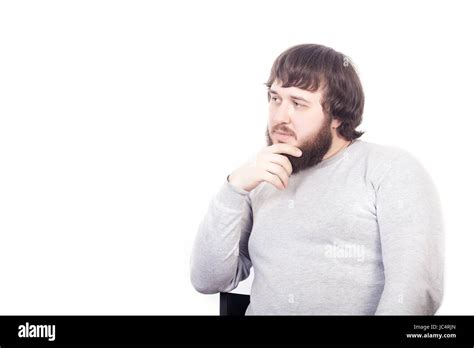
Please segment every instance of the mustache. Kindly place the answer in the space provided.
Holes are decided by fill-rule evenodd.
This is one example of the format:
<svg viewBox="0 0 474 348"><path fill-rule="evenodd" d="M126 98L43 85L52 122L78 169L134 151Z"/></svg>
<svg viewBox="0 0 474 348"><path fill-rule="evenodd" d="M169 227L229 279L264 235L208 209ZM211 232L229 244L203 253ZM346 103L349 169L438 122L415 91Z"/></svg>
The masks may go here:
<svg viewBox="0 0 474 348"><path fill-rule="evenodd" d="M294 132L293 132L290 130L286 128L274 127L272 131L272 133L278 132L288 134L294 136L295 136Z"/></svg>

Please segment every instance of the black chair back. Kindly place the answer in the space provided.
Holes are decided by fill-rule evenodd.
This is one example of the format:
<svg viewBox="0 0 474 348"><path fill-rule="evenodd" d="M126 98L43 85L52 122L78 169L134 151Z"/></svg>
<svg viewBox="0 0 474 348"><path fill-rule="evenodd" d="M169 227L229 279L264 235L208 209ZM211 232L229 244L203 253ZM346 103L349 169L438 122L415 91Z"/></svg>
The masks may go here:
<svg viewBox="0 0 474 348"><path fill-rule="evenodd" d="M220 316L244 316L247 308L250 302L250 296L244 294L224 293L220 292Z"/></svg>

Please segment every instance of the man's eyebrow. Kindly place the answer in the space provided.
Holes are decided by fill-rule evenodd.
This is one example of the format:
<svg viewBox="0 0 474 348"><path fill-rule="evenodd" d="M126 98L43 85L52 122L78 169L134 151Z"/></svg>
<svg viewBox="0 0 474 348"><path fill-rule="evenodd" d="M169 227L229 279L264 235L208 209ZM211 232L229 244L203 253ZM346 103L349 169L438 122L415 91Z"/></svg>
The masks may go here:
<svg viewBox="0 0 474 348"><path fill-rule="evenodd" d="M290 95L290 98L297 100L300 100L310 104L311 102L302 97ZM270 94L274 94L279 95L276 91L272 89L268 89L268 91Z"/></svg>

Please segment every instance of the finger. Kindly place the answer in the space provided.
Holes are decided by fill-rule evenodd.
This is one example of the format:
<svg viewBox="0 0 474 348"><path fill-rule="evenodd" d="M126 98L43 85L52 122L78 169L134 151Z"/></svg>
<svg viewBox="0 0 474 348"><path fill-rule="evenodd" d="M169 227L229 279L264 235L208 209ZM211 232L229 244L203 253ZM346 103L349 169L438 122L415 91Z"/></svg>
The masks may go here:
<svg viewBox="0 0 474 348"><path fill-rule="evenodd" d="M302 153L302 152L298 147L284 143L277 143L268 147L268 150L272 153L284 153L292 155L296 157L300 157Z"/></svg>
<svg viewBox="0 0 474 348"><path fill-rule="evenodd" d="M264 169L273 174L278 176L284 187L285 188L288 186L289 176L286 171L281 165L270 162L267 162Z"/></svg>
<svg viewBox="0 0 474 348"><path fill-rule="evenodd" d="M285 169L288 174L289 177L293 171L291 163L287 157L283 155L277 154L271 153L273 154L266 154L268 155L264 157L264 160L275 163L280 165Z"/></svg>
<svg viewBox="0 0 474 348"><path fill-rule="evenodd" d="M282 190L285 188L284 185L278 176L271 173L263 169L262 169L260 177L265 181L275 186L277 189Z"/></svg>

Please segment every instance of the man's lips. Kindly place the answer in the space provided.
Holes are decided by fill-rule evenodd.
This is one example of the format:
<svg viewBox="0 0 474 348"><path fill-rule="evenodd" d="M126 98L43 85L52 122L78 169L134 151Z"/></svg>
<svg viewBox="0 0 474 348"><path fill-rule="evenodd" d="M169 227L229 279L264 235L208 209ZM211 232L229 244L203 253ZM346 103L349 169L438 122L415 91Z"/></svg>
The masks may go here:
<svg viewBox="0 0 474 348"><path fill-rule="evenodd" d="M293 136L292 134L286 133L274 132L276 139L277 139L282 142L288 142Z"/></svg>
<svg viewBox="0 0 474 348"><path fill-rule="evenodd" d="M274 133L281 136L285 136L287 137L294 136L290 133L287 133L276 131Z"/></svg>

